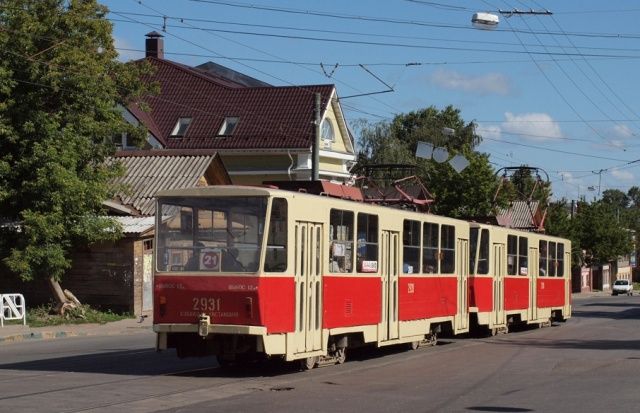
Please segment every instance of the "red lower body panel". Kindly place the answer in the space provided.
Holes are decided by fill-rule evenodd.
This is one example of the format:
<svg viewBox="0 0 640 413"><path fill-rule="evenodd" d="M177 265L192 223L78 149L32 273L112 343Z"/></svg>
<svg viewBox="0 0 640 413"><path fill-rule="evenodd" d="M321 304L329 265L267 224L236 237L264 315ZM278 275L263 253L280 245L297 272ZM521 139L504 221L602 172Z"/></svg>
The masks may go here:
<svg viewBox="0 0 640 413"><path fill-rule="evenodd" d="M378 324L381 319L381 305L382 301L380 276L370 277L359 275L361 276L323 276L323 296L324 300L323 307L323 328L331 328Z"/></svg>
<svg viewBox="0 0 640 413"><path fill-rule="evenodd" d="M455 316L457 308L457 279L455 276L449 277L413 277L401 276L399 286L399 319L403 321L448 316Z"/></svg>
<svg viewBox="0 0 640 413"><path fill-rule="evenodd" d="M514 277L506 277L504 281L504 307L506 311L513 310L526 310L529 305L529 290L530 280L528 277L520 276Z"/></svg>
<svg viewBox="0 0 640 413"><path fill-rule="evenodd" d="M477 307L478 312L489 312L493 310L493 278L485 276L471 276L468 278L469 292L468 291L469 299L469 307Z"/></svg>
<svg viewBox="0 0 640 413"><path fill-rule="evenodd" d="M537 281L537 303L539 308L552 307L559 307L565 305L565 296L566 280L563 278L539 277Z"/></svg>
<svg viewBox="0 0 640 413"><path fill-rule="evenodd" d="M265 326L270 334L294 331L295 325L295 286L293 277L222 276L169 276L159 275L154 277L154 323L197 323L199 315L204 313L210 316L211 323L220 324Z"/></svg>

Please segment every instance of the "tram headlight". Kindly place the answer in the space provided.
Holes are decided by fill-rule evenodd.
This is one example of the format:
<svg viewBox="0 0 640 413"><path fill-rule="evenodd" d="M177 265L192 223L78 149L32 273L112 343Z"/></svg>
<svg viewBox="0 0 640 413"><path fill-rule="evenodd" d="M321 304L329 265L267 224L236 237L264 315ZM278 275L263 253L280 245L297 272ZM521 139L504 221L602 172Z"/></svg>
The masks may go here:
<svg viewBox="0 0 640 413"><path fill-rule="evenodd" d="M245 307L247 315L249 319L253 319L253 298L249 297L246 297L245 300Z"/></svg>
<svg viewBox="0 0 640 413"><path fill-rule="evenodd" d="M167 301L165 296L160 296L159 299L159 314L162 318L163 317L166 315L166 303Z"/></svg>

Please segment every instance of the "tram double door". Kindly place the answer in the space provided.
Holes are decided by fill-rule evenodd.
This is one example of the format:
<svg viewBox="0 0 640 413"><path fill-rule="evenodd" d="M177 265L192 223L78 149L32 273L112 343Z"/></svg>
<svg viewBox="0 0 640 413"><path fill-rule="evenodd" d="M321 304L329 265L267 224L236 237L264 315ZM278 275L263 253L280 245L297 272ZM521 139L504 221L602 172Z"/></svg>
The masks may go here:
<svg viewBox="0 0 640 413"><path fill-rule="evenodd" d="M506 325L506 314L504 304L504 281L506 270L506 263L505 244L493 243L494 254L493 289L493 317L492 324L496 326L501 326Z"/></svg>
<svg viewBox="0 0 640 413"><path fill-rule="evenodd" d="M323 247L323 224L300 221L295 222L295 272L296 308L295 353L301 353L322 350L322 280L321 273L323 259L322 255Z"/></svg>
<svg viewBox="0 0 640 413"><path fill-rule="evenodd" d="M469 249L468 240L461 238L457 240L457 271L458 275L457 280L457 302L456 331L467 331L469 327L468 323L469 317L468 288L469 262Z"/></svg>
<svg viewBox="0 0 640 413"><path fill-rule="evenodd" d="M534 321L538 319L537 292L537 281L539 273L539 252L537 248L529 248L529 264L528 273L530 281L529 290L529 321Z"/></svg>
<svg viewBox="0 0 640 413"><path fill-rule="evenodd" d="M381 234L380 251L380 267L382 290L381 322L378 327L378 337L379 341L385 341L399 339L398 297L399 283L399 244L400 236L399 232L382 230Z"/></svg>

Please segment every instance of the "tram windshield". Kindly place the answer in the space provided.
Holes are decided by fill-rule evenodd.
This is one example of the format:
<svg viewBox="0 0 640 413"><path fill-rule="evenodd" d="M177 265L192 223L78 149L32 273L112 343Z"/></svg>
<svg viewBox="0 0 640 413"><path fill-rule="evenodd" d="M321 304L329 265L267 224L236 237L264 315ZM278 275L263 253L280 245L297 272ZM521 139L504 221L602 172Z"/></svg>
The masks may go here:
<svg viewBox="0 0 640 413"><path fill-rule="evenodd" d="M257 272L265 224L267 197L233 197L195 198L173 198L162 200L159 207L161 219L157 229L157 267L158 271L179 272Z"/></svg>

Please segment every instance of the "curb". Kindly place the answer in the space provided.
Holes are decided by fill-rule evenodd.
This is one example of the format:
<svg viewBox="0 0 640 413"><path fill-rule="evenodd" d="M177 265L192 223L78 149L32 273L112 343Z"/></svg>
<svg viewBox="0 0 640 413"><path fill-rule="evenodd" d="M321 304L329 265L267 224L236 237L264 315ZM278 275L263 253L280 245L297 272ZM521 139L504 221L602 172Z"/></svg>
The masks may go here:
<svg viewBox="0 0 640 413"><path fill-rule="evenodd" d="M48 340L62 338L98 336L125 335L130 335L145 330L151 330L152 326L146 326L144 327L132 327L125 330L121 330L108 332L102 331L89 332L85 331L48 331L36 332L22 333L4 336L0 336L0 345L35 340Z"/></svg>

